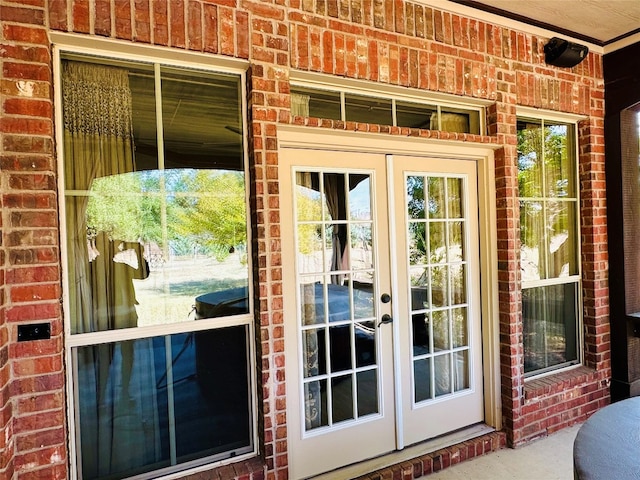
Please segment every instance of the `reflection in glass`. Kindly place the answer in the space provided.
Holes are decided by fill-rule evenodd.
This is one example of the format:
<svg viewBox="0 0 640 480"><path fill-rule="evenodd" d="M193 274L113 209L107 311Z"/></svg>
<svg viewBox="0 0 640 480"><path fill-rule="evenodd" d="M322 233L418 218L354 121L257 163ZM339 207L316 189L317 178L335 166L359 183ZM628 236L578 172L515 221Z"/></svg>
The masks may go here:
<svg viewBox="0 0 640 480"><path fill-rule="evenodd" d="M545 122L544 135L544 168L546 197L571 197L575 196L574 188L575 161L571 154L573 149L569 147L568 142L574 140L569 138L573 131L568 124L550 124L550 122Z"/></svg>
<svg viewBox="0 0 640 480"><path fill-rule="evenodd" d="M441 219L446 217L446 206L447 202L445 186L445 179L441 177L428 177L428 203L429 219Z"/></svg>
<svg viewBox="0 0 640 480"><path fill-rule="evenodd" d="M430 339L429 322L429 313L414 313L412 316L412 337L413 355L416 356L431 353L431 349L429 339Z"/></svg>
<svg viewBox="0 0 640 480"><path fill-rule="evenodd" d="M425 219L425 180L423 176L408 176L406 180L406 184L407 198L406 196L408 218L417 220Z"/></svg>
<svg viewBox="0 0 640 480"><path fill-rule="evenodd" d="M433 113L437 111L437 106L409 102L397 101L396 104L396 125L402 127L406 127L424 129L430 129L431 123L431 117Z"/></svg>
<svg viewBox="0 0 640 480"><path fill-rule="evenodd" d="M203 295L248 287L246 196L241 135L230 132L217 124L221 118L241 132L241 115L238 77L165 71L163 77L164 115L170 108L174 122L163 117L165 144L157 144L155 97L152 71L135 66L122 68L72 61L63 61L63 116L65 120L65 197L69 259L71 329L72 333L85 333L193 320L192 307L208 300ZM158 147L163 149L163 165L158 162ZM224 148L212 149L211 144L225 144ZM207 130L195 127L208 124Z"/></svg>
<svg viewBox="0 0 640 480"><path fill-rule="evenodd" d="M518 122L518 169L519 197L538 198L543 196L542 180L543 170L543 153L542 126L540 120L528 120Z"/></svg>
<svg viewBox="0 0 640 480"><path fill-rule="evenodd" d="M352 270L371 270L373 267L372 223L352 223L350 226L351 242L350 261Z"/></svg>
<svg viewBox="0 0 640 480"><path fill-rule="evenodd" d="M341 120L341 105L340 92L325 90L308 88L296 86L292 86L291 90L292 96L292 115L308 116L311 117L337 120Z"/></svg>
<svg viewBox="0 0 640 480"><path fill-rule="evenodd" d="M345 113L346 121L388 125L392 125L393 121L392 112L392 104L391 100L387 99L351 94L345 94Z"/></svg>
<svg viewBox="0 0 640 480"><path fill-rule="evenodd" d="M426 231L426 224L423 222L409 222L409 260L411 265L423 264L427 263L426 252L426 240L427 236Z"/></svg>
<svg viewBox="0 0 640 480"><path fill-rule="evenodd" d="M464 229L463 231L464 223L462 222L449 222L449 236L448 257L449 262L462 262L466 257L464 249L465 244L464 239Z"/></svg>
<svg viewBox="0 0 640 480"><path fill-rule="evenodd" d="M431 268L431 303L433 307L443 307L449 305L449 290L448 267L446 266L436 266Z"/></svg>
<svg viewBox="0 0 640 480"><path fill-rule="evenodd" d="M466 286L466 265L462 264L450 266L451 283L452 287L452 305L457 305L467 303Z"/></svg>
<svg viewBox="0 0 640 480"><path fill-rule="evenodd" d="M354 316L355 319L362 319L371 318L375 316L373 284L368 282L353 281L353 294Z"/></svg>
<svg viewBox="0 0 640 480"><path fill-rule="evenodd" d="M451 354L449 353L442 355L434 356L434 373L435 397L437 397L451 393L452 391Z"/></svg>
<svg viewBox="0 0 640 480"><path fill-rule="evenodd" d="M577 258L576 245L579 243L575 237L575 231L573 227L576 222L574 218L574 213L576 208L574 202L550 201L547 204L547 220L546 229L548 241L548 253L547 253L549 268L547 277L554 278L564 277L577 274Z"/></svg>
<svg viewBox="0 0 640 480"><path fill-rule="evenodd" d="M433 342L435 350L444 350L450 348L450 331L448 309L443 311L436 311L432 312L433 332Z"/></svg>
<svg viewBox="0 0 640 480"><path fill-rule="evenodd" d="M454 353L454 391L459 391L470 388L470 375L469 354L469 350L464 350Z"/></svg>
<svg viewBox="0 0 640 480"><path fill-rule="evenodd" d="M302 325L310 325L324 323L325 319L325 307L323 285L317 282L315 283L304 283L300 284L300 304Z"/></svg>
<svg viewBox="0 0 640 480"><path fill-rule="evenodd" d="M240 76L171 69L118 61L118 66L98 64L96 56L89 62L63 59L61 64L66 237L70 333L87 335L85 340L97 344L73 348L74 398L80 471L84 479L123 478L189 462L193 465L209 463L253 450L248 368L248 328L242 326L109 343L110 335L90 335L117 329L162 325L249 313L249 265ZM162 122L162 132L157 131L158 120Z"/></svg>
<svg viewBox="0 0 640 480"><path fill-rule="evenodd" d="M429 260L431 264L443 263L447 262L446 230L446 222L437 221L437 222L429 222Z"/></svg>
<svg viewBox="0 0 640 480"><path fill-rule="evenodd" d="M415 390L414 397L414 401L417 403L423 401L432 399L431 376L431 368L432 358L425 358L425 359L414 360L414 386Z"/></svg>
<svg viewBox="0 0 640 480"><path fill-rule="evenodd" d="M448 208L448 218L452 219L463 218L464 216L464 212L462 203L463 197L462 182L462 178L447 178L447 190L448 196L447 200Z"/></svg>
<svg viewBox="0 0 640 480"><path fill-rule="evenodd" d="M310 430L328 425L327 385L327 381L324 379L320 380L314 380L304 383L304 390L305 425L306 430Z"/></svg>
<svg viewBox="0 0 640 480"><path fill-rule="evenodd" d="M349 218L352 220L359 220L363 221L372 219L371 204L371 181L369 175L359 174L349 174L349 187L350 189L348 193L349 203Z"/></svg>
<svg viewBox="0 0 640 480"><path fill-rule="evenodd" d="M326 373L326 347L324 341L324 330L311 329L303 331L303 356L305 360L304 365L304 377L307 378L317 375L322 375Z"/></svg>
<svg viewBox="0 0 640 480"><path fill-rule="evenodd" d="M578 359L576 306L577 302L577 284L573 283L522 289L522 304L524 335L525 373L550 368L555 366L576 363Z"/></svg>
<svg viewBox="0 0 640 480"><path fill-rule="evenodd" d="M520 200L520 233L521 247L520 251L521 261L522 281L524 282L544 278L544 273L541 255L543 253L544 227L544 216L541 202L527 201Z"/></svg>
<svg viewBox="0 0 640 480"><path fill-rule="evenodd" d="M362 367L375 365L376 361L376 344L375 340L376 332L375 323L370 321L370 322L355 323L356 358L356 367Z"/></svg>
<svg viewBox="0 0 640 480"><path fill-rule="evenodd" d="M378 390L376 370L359 371L356 375L357 385L357 412L359 417L377 413L379 412L378 401Z"/></svg>
<svg viewBox="0 0 640 480"><path fill-rule="evenodd" d="M318 187L320 183L318 172L296 172L296 187L295 191L296 209L297 220L301 222L312 221L320 221L322 218L322 199Z"/></svg>
<svg viewBox="0 0 640 480"><path fill-rule="evenodd" d="M427 287L415 286L411 286L411 306L412 310L419 310L428 309L430 306L428 298L428 291Z"/></svg>
<svg viewBox="0 0 640 480"><path fill-rule="evenodd" d="M80 466L82 478L89 479L105 478L103 461L109 466L109 478L122 478L201 458L201 464L252 450L251 406L248 371L247 329L244 325L200 332L73 348L78 373L75 384L77 394L76 425L79 430L79 443L83 453Z"/></svg>
<svg viewBox="0 0 640 480"><path fill-rule="evenodd" d="M323 228L322 224L316 223L299 223L297 226L298 258L299 271L303 274L316 273L321 273L323 270L322 257L323 259L323 247L322 234Z"/></svg>
<svg viewBox="0 0 640 480"><path fill-rule="evenodd" d="M346 420L350 420L354 418L353 403L353 394L352 375L345 375L338 377L334 377L331 382L333 423L338 423Z"/></svg>
<svg viewBox="0 0 640 480"><path fill-rule="evenodd" d="M331 372L341 372L352 368L352 348L351 329L348 325L329 327L330 349L330 358Z"/></svg>
<svg viewBox="0 0 640 480"><path fill-rule="evenodd" d="M468 320L467 315L468 311L466 307L462 308L456 308L451 310L453 331L453 335L452 339L454 348L469 346Z"/></svg>
<svg viewBox="0 0 640 480"><path fill-rule="evenodd" d="M311 215L296 214L297 279L301 305L300 318L302 326L317 325L321 328L302 330L303 370L305 417L305 426L307 430L355 419L378 411L377 331L376 327L377 315L374 294L376 273L370 174L325 171L319 174L308 175L304 172L296 172L296 179L305 179L305 187L318 192L307 196L321 199L320 207ZM295 208L310 202L297 198Z"/></svg>

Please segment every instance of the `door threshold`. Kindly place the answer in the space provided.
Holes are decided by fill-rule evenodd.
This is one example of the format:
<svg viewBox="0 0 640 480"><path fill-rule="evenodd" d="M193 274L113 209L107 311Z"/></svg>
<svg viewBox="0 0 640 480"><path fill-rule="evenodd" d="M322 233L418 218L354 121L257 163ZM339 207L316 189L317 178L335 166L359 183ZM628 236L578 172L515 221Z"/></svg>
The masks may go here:
<svg viewBox="0 0 640 480"><path fill-rule="evenodd" d="M494 432L496 429L485 424L477 424L436 438L429 440L367 460L345 467L312 477L313 480L334 480L337 478L356 478L403 462L408 461L450 446L454 445Z"/></svg>

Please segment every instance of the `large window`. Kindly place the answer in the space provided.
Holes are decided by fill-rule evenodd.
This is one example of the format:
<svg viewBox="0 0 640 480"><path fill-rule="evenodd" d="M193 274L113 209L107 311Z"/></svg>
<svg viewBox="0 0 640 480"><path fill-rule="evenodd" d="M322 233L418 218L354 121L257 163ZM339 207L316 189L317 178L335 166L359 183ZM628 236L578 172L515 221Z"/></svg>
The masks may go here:
<svg viewBox="0 0 640 480"><path fill-rule="evenodd" d="M525 375L532 375L575 364L579 361L580 285L578 218L578 193L576 175L576 141L574 124L534 119L519 118L518 123L518 172L520 207L521 269L522 275L522 308L525 362Z"/></svg>
<svg viewBox="0 0 640 480"><path fill-rule="evenodd" d="M156 478L164 474L254 452L253 368L247 215L247 191L243 145L242 75L173 68L164 64L108 60L63 54L60 67L63 126L62 165L66 243L66 312L72 396L73 441L78 479Z"/></svg>

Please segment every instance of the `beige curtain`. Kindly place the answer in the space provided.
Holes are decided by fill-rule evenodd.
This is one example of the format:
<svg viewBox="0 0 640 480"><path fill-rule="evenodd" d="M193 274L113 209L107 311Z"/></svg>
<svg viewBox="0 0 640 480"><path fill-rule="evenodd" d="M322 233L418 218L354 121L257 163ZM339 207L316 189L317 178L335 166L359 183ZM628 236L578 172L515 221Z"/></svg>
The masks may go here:
<svg viewBox="0 0 640 480"><path fill-rule="evenodd" d="M147 274L145 261L140 254L137 263L117 261L117 255L126 249L142 253L139 242L127 243L125 239L116 239L87 225L87 212L92 184L95 179L134 171L132 102L127 70L82 62L66 61L62 64L66 214L71 333L85 333L137 326L133 278L144 278ZM141 436L136 424L146 422L146 429L157 424L155 394L149 386L154 384L148 370L153 363L150 339L109 344L77 348L78 375L77 380L83 478L104 478L155 461L159 447L156 428L152 428L151 436ZM138 369L134 370L134 355L137 351ZM140 445L136 450L130 447L135 444ZM137 404L143 397L147 401Z"/></svg>

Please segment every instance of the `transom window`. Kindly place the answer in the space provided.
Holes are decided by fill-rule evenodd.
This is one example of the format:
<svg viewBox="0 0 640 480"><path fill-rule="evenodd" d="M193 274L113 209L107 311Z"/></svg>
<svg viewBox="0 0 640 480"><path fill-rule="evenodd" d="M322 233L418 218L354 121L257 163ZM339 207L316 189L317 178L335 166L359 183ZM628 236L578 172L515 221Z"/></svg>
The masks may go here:
<svg viewBox="0 0 640 480"><path fill-rule="evenodd" d="M243 146L242 75L174 68L164 64L114 60L63 54L61 64L64 212L66 227L66 313L73 404L74 440L77 478L86 479L150 478L255 451L252 341L247 214L247 187Z"/></svg>
<svg viewBox="0 0 640 480"><path fill-rule="evenodd" d="M537 119L520 118L517 125L518 145L518 174L520 205L520 222L522 289L522 309L524 336L525 374L532 375L579 363L580 355L579 339L580 311L580 280L578 218L578 192L576 176L576 140L574 124Z"/></svg>
<svg viewBox="0 0 640 480"><path fill-rule="evenodd" d="M462 133L484 134L484 110L481 106L471 105L451 99L447 102L437 98L412 98L395 91L377 92L374 86L355 83L353 88L325 85L319 86L315 83L325 83L318 79L314 82L292 82L291 91L291 105L292 115L346 121Z"/></svg>

